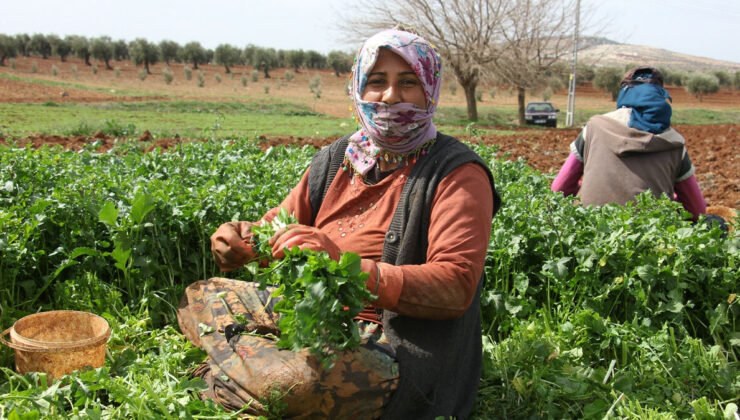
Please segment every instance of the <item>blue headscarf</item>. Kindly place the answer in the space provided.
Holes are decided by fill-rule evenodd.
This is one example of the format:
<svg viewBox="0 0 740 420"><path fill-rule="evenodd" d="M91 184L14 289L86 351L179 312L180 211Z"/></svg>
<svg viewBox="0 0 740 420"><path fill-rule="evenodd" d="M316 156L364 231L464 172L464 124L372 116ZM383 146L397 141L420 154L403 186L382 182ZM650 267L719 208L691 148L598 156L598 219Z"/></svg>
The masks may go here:
<svg viewBox="0 0 740 420"><path fill-rule="evenodd" d="M663 87L649 83L643 83L633 86L626 86L621 89L617 101L617 109L624 107L632 108L629 126L636 129L657 134L661 133L670 127L670 121L672 114L672 110L670 105L665 99L671 99L670 95Z"/></svg>

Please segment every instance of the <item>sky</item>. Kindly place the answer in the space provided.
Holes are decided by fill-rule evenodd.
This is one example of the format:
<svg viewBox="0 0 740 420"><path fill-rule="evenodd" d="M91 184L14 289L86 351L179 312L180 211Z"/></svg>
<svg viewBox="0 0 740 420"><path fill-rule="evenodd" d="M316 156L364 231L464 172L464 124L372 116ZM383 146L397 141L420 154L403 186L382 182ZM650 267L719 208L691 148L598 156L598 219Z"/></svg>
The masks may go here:
<svg viewBox="0 0 740 420"><path fill-rule="evenodd" d="M0 0L0 33L14 35L18 33L96 36L104 35L128 41L141 37L153 43L168 39L183 44L196 40L209 49L223 43L228 43L242 48L248 44L279 49L294 49L315 50L325 54L332 50L355 51L357 45L345 41L336 27L339 12L347 13L347 2L340 0L223 0L216 2L181 0ZM597 34L621 43L648 46L701 57L740 63L740 0L580 0L583 20L581 35Z"/></svg>

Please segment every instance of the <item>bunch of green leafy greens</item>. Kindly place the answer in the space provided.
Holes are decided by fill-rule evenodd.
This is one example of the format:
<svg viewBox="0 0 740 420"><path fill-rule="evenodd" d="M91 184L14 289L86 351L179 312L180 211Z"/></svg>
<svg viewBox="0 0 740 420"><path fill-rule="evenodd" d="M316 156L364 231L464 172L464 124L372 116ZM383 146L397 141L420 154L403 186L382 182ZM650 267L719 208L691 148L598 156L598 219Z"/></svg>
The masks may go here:
<svg viewBox="0 0 740 420"><path fill-rule="evenodd" d="M248 264L247 269L263 289L269 286L276 287L270 296L282 298L274 305L274 312L281 314L278 324L281 334L277 345L282 348L298 351L306 348L320 360L324 368L331 368L339 351L356 348L360 343L359 331L352 319L364 308L364 302L374 297L365 287L368 274L361 271L361 258L356 253L344 252L338 261L331 259L327 253L300 249L295 245L292 249L285 249L285 258L271 261L268 267L262 267L255 261ZM252 227L255 241L256 260L263 261L273 258L268 241L276 231L298 221L282 208L272 222Z"/></svg>

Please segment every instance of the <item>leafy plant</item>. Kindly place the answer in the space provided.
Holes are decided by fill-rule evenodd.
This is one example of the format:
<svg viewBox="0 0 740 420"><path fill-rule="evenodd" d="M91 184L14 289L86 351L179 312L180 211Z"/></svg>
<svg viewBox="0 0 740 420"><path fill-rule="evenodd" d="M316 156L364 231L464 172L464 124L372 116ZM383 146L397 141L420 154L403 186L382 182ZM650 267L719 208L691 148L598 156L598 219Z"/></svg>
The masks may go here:
<svg viewBox="0 0 740 420"><path fill-rule="evenodd" d="M365 302L373 297L366 288L365 284L368 274L361 271L360 258L357 254L348 252L341 255L339 261L332 260L327 253L300 249L296 246L285 250L285 258L271 262L267 268L261 270L257 261L249 264L247 268L262 289L268 286L276 287L271 296L280 299L274 306L274 312L281 314L278 324L281 334L277 346L295 351L305 348L318 357L324 367L331 367L338 351L356 348L360 343L359 331L353 321L363 308ZM268 241L278 230L298 221L282 209L272 222L253 227L257 260L268 260L273 256Z"/></svg>
<svg viewBox="0 0 740 420"><path fill-rule="evenodd" d="M174 77L173 73L169 68L165 68L162 72L162 76L165 83L169 85L173 81Z"/></svg>
<svg viewBox="0 0 740 420"><path fill-rule="evenodd" d="M310 92L314 95L314 99L319 99L321 96L322 91L321 86L321 79L319 75L315 75L310 81L309 84L309 88Z"/></svg>
<svg viewBox="0 0 740 420"><path fill-rule="evenodd" d="M691 94L698 98L701 103L704 96L711 93L715 93L719 90L720 84L718 79L714 75L704 74L699 74L691 76L686 83L686 90Z"/></svg>
<svg viewBox="0 0 740 420"><path fill-rule="evenodd" d="M206 141L184 143L166 152L145 152L140 142L119 142L109 153L98 153L95 145L73 153L60 147L18 148L12 140L0 148L0 323L4 329L24 315L50 309L88 310L105 315L113 330L105 367L66 376L56 388L42 387L38 374L18 375L12 371L13 350L0 346L0 418L26 415L47 418L103 417L108 418L232 418L239 415L197 398L204 382L190 377L191 370L206 356L176 331L176 308L188 283L220 275L208 248L208 237L223 220L255 220L280 203L298 181L316 151L312 146L261 148L258 140L236 136L227 125L235 114L259 116L273 124L310 111L283 104L244 104L170 101L166 103L107 104L113 112L97 114L100 122L68 125L85 136L104 129L134 132L127 122L136 115L160 114L207 126ZM583 207L549 190L551 177L533 170L525 161L499 156L496 147L471 145L491 168L505 204L494 218L484 270L487 278L481 295L483 372L474 418L719 418L734 415L740 393L740 307L737 274L740 263L740 237L735 233L723 238L718 228L688 222L680 206L670 199L641 196L628 206ZM354 279L352 287L364 288L364 277L350 257L340 262L295 249L285 259L237 273L241 276L277 286L283 277L295 291L294 335L322 335L327 327L341 329L351 324L336 320L331 326L310 325L312 332L297 323L321 316L341 297L329 283L310 289L319 274L309 279L305 273L313 271ZM80 105L43 106L18 106L28 116L40 110L42 118L80 111ZM324 306L303 319L299 293ZM315 351L330 353L330 347L308 340L300 346L315 346ZM15 119L14 108L0 107L7 119ZM274 415L283 409L276 398ZM351 332L342 331L336 337L350 337ZM462 119L450 113L446 121Z"/></svg>

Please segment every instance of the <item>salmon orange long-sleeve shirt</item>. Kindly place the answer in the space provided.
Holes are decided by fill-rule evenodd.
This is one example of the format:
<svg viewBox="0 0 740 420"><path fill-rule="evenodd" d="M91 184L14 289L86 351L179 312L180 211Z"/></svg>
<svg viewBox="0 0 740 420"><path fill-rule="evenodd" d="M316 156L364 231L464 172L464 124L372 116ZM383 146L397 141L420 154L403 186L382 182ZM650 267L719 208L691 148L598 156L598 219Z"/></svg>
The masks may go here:
<svg viewBox="0 0 740 420"><path fill-rule="evenodd" d="M330 186L313 224L336 243L342 252L356 252L362 259L362 269L371 275L367 281L368 289L379 297L371 303L376 307L391 310L400 314L419 318L446 319L460 317L471 303L483 271L490 234L493 209L493 198L488 177L484 169L476 163L469 163L456 168L439 183L433 201L428 234L427 260L425 264L396 266L386 263L380 263L385 235L400 197L405 182L413 165L397 169L374 185L365 184L360 176L352 179L349 172L339 171ZM269 211L262 219L270 222L281 207L293 213L301 224L310 224L312 214L308 188L308 169L280 206Z"/></svg>

